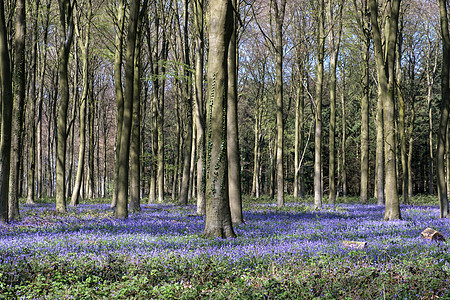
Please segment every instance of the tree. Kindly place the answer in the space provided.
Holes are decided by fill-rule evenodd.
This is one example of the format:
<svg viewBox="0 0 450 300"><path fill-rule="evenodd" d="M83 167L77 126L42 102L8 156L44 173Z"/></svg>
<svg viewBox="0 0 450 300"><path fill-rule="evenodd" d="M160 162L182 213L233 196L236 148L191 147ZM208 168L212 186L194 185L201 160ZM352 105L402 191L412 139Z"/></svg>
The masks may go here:
<svg viewBox="0 0 450 300"><path fill-rule="evenodd" d="M284 131L283 108L283 28L286 4L286 0L281 0L280 6L277 1L273 1L273 7L275 15L276 27L275 52L276 50L276 72L275 93L276 103L277 137L276 149L277 163L276 161L277 169L277 206L280 208L284 206L284 168L283 164L284 148Z"/></svg>
<svg viewBox="0 0 450 300"><path fill-rule="evenodd" d="M336 192L335 151L336 113L336 99L337 63L341 38L342 24L342 17L343 1L339 1L337 4L337 16L334 15L334 2L330 0L328 7L328 16L330 21L331 27L329 34L330 56L330 121L329 144L329 203L334 205L336 200Z"/></svg>
<svg viewBox="0 0 450 300"><path fill-rule="evenodd" d="M181 58L183 64L182 71L181 91L185 116L185 129L184 158L181 189L179 201L179 205L187 205L190 183L194 180L190 178L191 160L193 141L193 126L192 103L192 97L190 81L190 75L188 69L190 65L190 53L188 37L188 30L187 26L188 22L188 1L184 1L184 38L182 42L179 20L178 19L177 30L179 30L177 36L178 46Z"/></svg>
<svg viewBox="0 0 450 300"><path fill-rule="evenodd" d="M237 84L238 64L237 65L238 57L237 28L237 0L232 0L233 14L232 33L229 45L228 56L228 81L227 114L227 148L228 170L229 197L232 220L234 224L241 224L244 222L242 212L242 207L240 161L238 126L238 110L237 106L238 100Z"/></svg>
<svg viewBox="0 0 450 300"><path fill-rule="evenodd" d="M134 71L136 36L138 20L140 1L133 1L130 6L130 17L128 27L127 44L125 68L125 84L124 105L122 129L120 144L119 158L117 162L119 172L118 183L117 206L115 214L118 218L128 218L128 188L129 182L128 177L129 169L130 147L132 120L133 101L134 93Z"/></svg>
<svg viewBox="0 0 450 300"><path fill-rule="evenodd" d="M141 179L141 161L140 157L141 149L141 67L142 63L141 56L141 31L140 20L139 18L137 28L137 34L135 47L134 68L133 95L132 123L131 136L130 161L131 166L130 175L130 211L141 211L140 201L141 195L140 185Z"/></svg>
<svg viewBox="0 0 450 300"><path fill-rule="evenodd" d="M56 211L61 212L66 212L66 202L65 198L66 184L66 148L67 144L66 140L67 136L67 114L69 99L69 80L68 67L70 50L73 38L73 25L73 14L74 4L69 0L59 0L60 24L60 47L58 56L59 62L59 78L60 104L57 122L57 131L56 176Z"/></svg>
<svg viewBox="0 0 450 300"><path fill-rule="evenodd" d="M84 160L86 145L86 140L85 136L86 132L86 106L89 90L89 58L90 36L90 30L92 14L92 1L89 1L87 23L84 35L84 42L80 30L78 16L76 20L75 27L80 46L82 52L83 70L83 92L81 97L79 111L80 109L79 120L79 149L78 164L74 188L72 193L70 205L75 206L79 204L79 198L84 168Z"/></svg>
<svg viewBox="0 0 450 300"><path fill-rule="evenodd" d="M35 182L36 162L36 137L39 133L36 134L36 105L38 101L37 98L37 74L38 68L37 64L38 50L38 17L40 4L40 0L36 0L35 9L31 9L33 14L32 21L33 27L31 65L32 65L31 72L31 83L29 100L28 104L29 112L29 121L31 134L29 134L30 156L30 161L28 165L27 192L27 204L35 204L35 192L36 186Z"/></svg>
<svg viewBox="0 0 450 300"><path fill-rule="evenodd" d="M322 208L322 99L324 63L324 46L326 37L324 28L325 16L324 17L325 5L324 0L320 0L318 6L318 34L317 39L318 39L317 62L317 73L315 97L315 144L314 167L314 204L316 208Z"/></svg>
<svg viewBox="0 0 450 300"><path fill-rule="evenodd" d="M8 221L8 205L9 183L10 169L11 147L11 123L12 119L13 97L10 63L8 44L7 30L5 22L5 18L4 1L0 1L0 58L1 98L2 102L1 111L1 129L0 152L0 222L4 224Z"/></svg>
<svg viewBox="0 0 450 300"><path fill-rule="evenodd" d="M371 20L377 70L378 88L378 97L383 103L384 150L385 162L385 189L386 203L384 220L391 220L401 219L400 209L397 188L396 156L395 152L396 141L395 137L394 100L395 74L394 70L396 45L398 30L398 21L400 5L401 0L394 0L384 3L390 10L390 17L385 28L386 38L383 45L378 18L378 2L375 0L369 0L369 4L371 15Z"/></svg>
<svg viewBox="0 0 450 300"><path fill-rule="evenodd" d="M115 45L116 47L114 61L114 82L116 99L117 107L117 128L116 143L115 160L119 161L120 146L123 118L124 101L123 97L122 76L122 68L123 46L124 23L125 5L125 0L120 0L119 3L117 21L116 36ZM118 164L115 164L114 175L114 191L113 191L111 207L115 208L117 204L118 182L119 178L118 177L119 175Z"/></svg>
<svg viewBox="0 0 450 300"><path fill-rule="evenodd" d="M439 0L440 23L441 27L442 45L442 56L441 79L441 115L438 136L437 166L437 177L439 194L440 214L440 218L447 218L449 214L449 209L447 192L445 178L445 163L444 159L445 151L445 146L447 135L448 118L450 101L449 102L450 94L450 37L448 23L447 0Z"/></svg>
<svg viewBox="0 0 450 300"><path fill-rule="evenodd" d="M362 86L361 109L361 170L360 193L360 199L362 203L367 202L368 198L369 176L369 107L370 85L369 73L370 55L370 22L367 3L367 0L361 0L361 6L359 9L357 6L356 0L354 0L355 9L360 11L361 15L358 19L359 26L362 32L362 55L363 59L362 63L361 80Z"/></svg>
<svg viewBox="0 0 450 300"><path fill-rule="evenodd" d="M215 0L210 3L210 20L208 82L209 96L208 131L208 162L207 166L208 174L206 184L206 214L204 235L208 237L217 237L222 238L235 237L232 223L228 195L227 152L227 125L226 121L227 107L227 89L228 75L227 62L229 45L232 33L232 28L233 16L231 0Z"/></svg>
<svg viewBox="0 0 450 300"><path fill-rule="evenodd" d="M12 165L10 179L9 219L13 220L19 218L19 199L20 173L22 161L24 128L24 112L26 88L25 57L26 12L26 5L24 0L18 0L16 3L16 12L15 31L14 46L15 50L14 63L15 67L14 72L15 98L13 108L13 127L12 152L11 157Z"/></svg>

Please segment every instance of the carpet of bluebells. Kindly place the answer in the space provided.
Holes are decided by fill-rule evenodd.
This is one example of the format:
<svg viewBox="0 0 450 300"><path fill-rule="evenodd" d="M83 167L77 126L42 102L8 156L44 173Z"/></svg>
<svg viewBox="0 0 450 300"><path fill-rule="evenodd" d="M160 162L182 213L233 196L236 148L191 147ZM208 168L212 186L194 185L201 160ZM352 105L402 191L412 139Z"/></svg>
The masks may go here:
<svg viewBox="0 0 450 300"><path fill-rule="evenodd" d="M315 210L311 204L290 202L280 211L275 204L259 199L245 201L244 212L245 224L234 227L238 237L234 239L208 239L203 236L204 218L195 214L195 206L182 207L170 204L141 205L142 211L122 220L114 218L108 204L82 204L74 208L69 206L67 214L56 214L54 204L46 202L35 205L21 205L21 220L0 226L0 299L225 299L419 299L450 298L450 254L447 242L434 242L421 238L420 232L429 227L434 228L450 241L450 220L439 219L439 208L434 205L401 205L402 221L383 222L384 207L375 205L339 204ZM367 248L360 250L342 247L342 240L367 242Z"/></svg>

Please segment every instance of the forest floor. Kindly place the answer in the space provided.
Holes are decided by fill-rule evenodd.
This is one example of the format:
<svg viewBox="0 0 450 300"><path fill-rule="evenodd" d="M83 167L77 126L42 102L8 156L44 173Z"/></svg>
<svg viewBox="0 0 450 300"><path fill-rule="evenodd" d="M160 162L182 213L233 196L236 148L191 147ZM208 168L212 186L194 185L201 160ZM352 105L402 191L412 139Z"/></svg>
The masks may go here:
<svg viewBox="0 0 450 300"><path fill-rule="evenodd" d="M450 241L450 220L440 220L436 197L419 196L412 198L410 205L401 205L402 221L383 222L384 207L372 204L360 205L355 198L338 199L339 204L333 206L325 205L322 210L313 210L312 199L295 202L291 198L284 209L277 209L273 201L266 198L254 199L246 198L244 204L245 224L234 227L238 237L234 239L208 239L203 236L204 218L195 214L195 205L182 207L171 204L143 204L141 213L131 214L127 220L115 219L106 199L82 204L75 208L69 207L66 214L55 213L54 199L42 200L39 204L32 206L21 203L21 220L0 227L0 299L253 299L450 299L450 254L447 242L436 242L423 239L420 234L427 226L437 230ZM343 247L343 240L367 242L367 246L361 250Z"/></svg>

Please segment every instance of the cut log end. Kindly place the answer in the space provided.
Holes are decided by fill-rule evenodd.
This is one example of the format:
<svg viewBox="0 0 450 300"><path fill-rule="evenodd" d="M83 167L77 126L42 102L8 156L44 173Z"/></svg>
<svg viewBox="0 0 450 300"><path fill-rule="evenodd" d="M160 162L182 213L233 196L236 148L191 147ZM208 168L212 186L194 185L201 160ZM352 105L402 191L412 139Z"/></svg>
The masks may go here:
<svg viewBox="0 0 450 300"><path fill-rule="evenodd" d="M357 250L364 249L367 247L367 242L351 241L342 241L342 246L346 248L357 249Z"/></svg>
<svg viewBox="0 0 450 300"><path fill-rule="evenodd" d="M427 228L421 232L422 237L425 239L431 240L434 241L445 241L445 239L443 235L439 232L431 228Z"/></svg>

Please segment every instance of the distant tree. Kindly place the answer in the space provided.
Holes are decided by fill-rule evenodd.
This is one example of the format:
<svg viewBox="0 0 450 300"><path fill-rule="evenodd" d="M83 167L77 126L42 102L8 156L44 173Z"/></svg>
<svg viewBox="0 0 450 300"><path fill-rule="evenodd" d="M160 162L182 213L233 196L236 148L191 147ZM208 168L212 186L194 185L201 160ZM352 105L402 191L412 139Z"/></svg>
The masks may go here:
<svg viewBox="0 0 450 300"><path fill-rule="evenodd" d="M231 217L228 195L227 152L227 116L227 92L228 72L227 67L228 49L232 33L232 28L233 16L231 0L215 0L210 3L210 19L208 72L209 96L208 131L208 175L206 183L206 214L204 234L208 237L217 237L222 238L235 237Z"/></svg>
<svg viewBox="0 0 450 300"><path fill-rule="evenodd" d="M331 26L329 34L330 60L330 119L329 142L329 203L334 205L336 200L336 173L335 169L336 161L335 149L336 121L336 100L337 64L339 53L341 39L342 25L342 12L344 4L344 1L340 0L341 1L329 1L328 6L328 15L330 26ZM336 8L337 12L334 11Z"/></svg>

